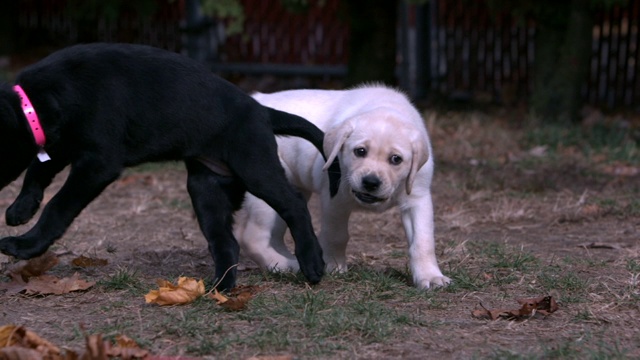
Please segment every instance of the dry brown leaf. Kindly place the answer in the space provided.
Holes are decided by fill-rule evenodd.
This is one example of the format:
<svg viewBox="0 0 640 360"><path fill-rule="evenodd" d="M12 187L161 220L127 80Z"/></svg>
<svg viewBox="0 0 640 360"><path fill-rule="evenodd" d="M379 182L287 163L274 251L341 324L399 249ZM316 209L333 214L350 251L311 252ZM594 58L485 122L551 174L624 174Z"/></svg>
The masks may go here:
<svg viewBox="0 0 640 360"><path fill-rule="evenodd" d="M29 278L39 276L58 264L59 261L57 256L52 252L48 251L41 256L27 260L21 260L14 264L8 272L11 277L15 277L16 275L20 275L24 281L28 281Z"/></svg>
<svg viewBox="0 0 640 360"><path fill-rule="evenodd" d="M595 204L588 204L583 207L580 211L580 213L584 216L596 216L600 214L604 211L599 205Z"/></svg>
<svg viewBox="0 0 640 360"><path fill-rule="evenodd" d="M26 283L19 274L9 274L12 280L10 282L0 283L0 291L5 290L7 295L13 295L21 292L25 290Z"/></svg>
<svg viewBox="0 0 640 360"><path fill-rule="evenodd" d="M37 355L36 359L49 358L60 358L60 349L48 341L40 337L35 333L21 326L11 325L0 326L0 359L30 359ZM37 354L33 353L35 350Z"/></svg>
<svg viewBox="0 0 640 360"><path fill-rule="evenodd" d="M115 340L116 340L116 345L123 348L139 348L139 346L134 340L130 338L125 335L118 335Z"/></svg>
<svg viewBox="0 0 640 360"><path fill-rule="evenodd" d="M87 268L85 267L106 266L108 263L107 259L93 258L83 256L81 256L72 260L71 264L78 267Z"/></svg>
<svg viewBox="0 0 640 360"><path fill-rule="evenodd" d="M70 277L60 279L51 275L43 275L33 278L25 285L25 294L35 294L46 295L51 294L60 295L75 291L85 290L91 288L96 282L89 282L79 279L79 274L76 272Z"/></svg>
<svg viewBox="0 0 640 360"><path fill-rule="evenodd" d="M532 317L537 313L547 316L554 312L559 308L552 296L542 296L544 297L532 298L527 298L517 299L517 302L522 306L518 309L486 309L480 302L481 309L476 309L472 311L472 316L478 318L488 318L492 320L503 318L513 320L520 320Z"/></svg>
<svg viewBox="0 0 640 360"><path fill-rule="evenodd" d="M142 358L146 357L149 353L148 351L141 348L139 346L134 340L124 335L118 335L116 338L116 343L108 348L107 354L113 357L117 357L125 360L130 359Z"/></svg>
<svg viewBox="0 0 640 360"><path fill-rule="evenodd" d="M107 349L108 343L102 340L102 334L96 334L94 335L89 335L85 337L85 342L86 346L85 353L81 357L82 360L107 360Z"/></svg>
<svg viewBox="0 0 640 360"><path fill-rule="evenodd" d="M209 295L210 298L216 301L217 304L220 305L228 301L228 298L220 293L215 289L214 288L214 293Z"/></svg>
<svg viewBox="0 0 640 360"><path fill-rule="evenodd" d="M529 306L534 306L536 311L543 314L545 316L554 312L560 309L555 300L552 296L542 296L542 297L527 299L516 299L521 304L529 304Z"/></svg>
<svg viewBox="0 0 640 360"><path fill-rule="evenodd" d="M162 306L165 305L178 305L190 303L205 293L205 287L202 279L198 281L192 278L180 277L176 286L165 280L158 280L159 290L152 290L147 294L145 296L146 303L154 303Z"/></svg>
<svg viewBox="0 0 640 360"><path fill-rule="evenodd" d="M218 305L229 311L240 311L246 309L248 303L255 293L259 292L263 288L258 286L238 286L230 291L230 295L231 296L227 297L221 294L215 289L213 294L209 294L209 297L217 302Z"/></svg>
<svg viewBox="0 0 640 360"><path fill-rule="evenodd" d="M15 294L23 292L29 295L48 295L52 294L59 295L75 291L85 290L93 286L96 282L89 282L79 279L79 274L75 273L70 277L60 279L54 276L46 274L30 278L28 282L24 281L21 276L14 274L10 274L12 281L0 284L0 290L7 290L7 294Z"/></svg>
<svg viewBox="0 0 640 360"><path fill-rule="evenodd" d="M10 346L8 347L0 348L0 359L5 360L41 360L44 358L42 353L38 352L37 350L18 346Z"/></svg>
<svg viewBox="0 0 640 360"><path fill-rule="evenodd" d="M7 347L11 346L19 342L24 336L24 328L14 325L6 325L1 327L0 328L0 348Z"/></svg>

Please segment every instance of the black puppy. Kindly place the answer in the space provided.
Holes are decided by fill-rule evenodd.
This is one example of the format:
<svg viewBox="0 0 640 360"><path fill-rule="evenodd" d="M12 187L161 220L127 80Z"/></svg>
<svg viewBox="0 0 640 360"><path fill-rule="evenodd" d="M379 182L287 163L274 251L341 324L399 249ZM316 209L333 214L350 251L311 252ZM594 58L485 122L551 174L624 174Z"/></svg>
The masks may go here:
<svg viewBox="0 0 640 360"><path fill-rule="evenodd" d="M302 118L262 106L232 84L214 75L204 66L184 56L147 46L116 44L91 44L74 46L57 52L21 72L16 79L17 87L0 84L0 189L13 181L28 167L20 194L6 212L6 223L13 226L27 222L37 211L45 189L57 173L70 164L71 169L65 184L45 207L40 218L31 230L20 236L0 238L0 252L21 259L28 259L44 253L66 230L76 216L129 166L152 161L184 160L188 171L187 187L200 225L215 263L216 281L231 268L218 287L226 290L235 286L236 272L232 266L238 262L239 247L232 233L232 213L240 207L246 190L266 201L286 221L296 242L295 251L302 271L310 283L319 283L324 272L321 249L314 234L305 200L290 186L278 159L274 133L304 137L322 151L323 132ZM25 93L19 98L20 86Z"/></svg>

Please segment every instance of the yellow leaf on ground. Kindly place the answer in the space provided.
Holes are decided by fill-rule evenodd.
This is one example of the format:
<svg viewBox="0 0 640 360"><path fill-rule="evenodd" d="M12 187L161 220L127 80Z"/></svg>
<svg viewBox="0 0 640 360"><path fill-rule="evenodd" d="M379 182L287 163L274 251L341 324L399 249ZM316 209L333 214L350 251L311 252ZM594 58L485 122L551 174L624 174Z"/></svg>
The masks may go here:
<svg viewBox="0 0 640 360"><path fill-rule="evenodd" d="M162 306L165 305L177 305L190 303L205 293L205 287L202 279L198 281L192 278L180 277L176 286L165 280L158 280L159 290L152 290L147 294L145 296L146 303L154 303Z"/></svg>
<svg viewBox="0 0 640 360"><path fill-rule="evenodd" d="M209 295L210 298L217 301L215 302L219 305L224 303L228 301L228 298L220 293L216 290L214 290L214 293Z"/></svg>

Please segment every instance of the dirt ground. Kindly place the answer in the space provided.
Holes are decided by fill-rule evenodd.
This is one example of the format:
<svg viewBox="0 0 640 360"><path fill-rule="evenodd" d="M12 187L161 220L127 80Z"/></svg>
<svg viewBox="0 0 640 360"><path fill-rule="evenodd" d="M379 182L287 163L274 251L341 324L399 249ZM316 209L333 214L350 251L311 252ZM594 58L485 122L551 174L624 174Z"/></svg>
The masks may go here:
<svg viewBox="0 0 640 360"><path fill-rule="evenodd" d="M427 325L411 327L392 341L366 341L315 356L293 353L298 358L640 358L640 177L633 161L619 161L596 152L587 156L579 148L541 146L525 141L528 135L499 116L469 113L465 114L426 114L437 163L433 189L436 214L436 233L439 261L443 272L455 281L450 290L433 291L428 302L396 301L385 305L419 312ZM185 172L181 164L148 165L129 170L82 213L54 247L62 262L50 272L64 276L79 272L83 278L99 282L125 268L150 285L157 278L173 279L183 274L208 278L212 273L211 260L191 209L185 186ZM128 329L147 339L145 344L157 354L203 356L203 352L190 351L179 334L142 327L166 315L145 305L140 295L131 305L116 306L123 301L131 301L129 295L98 285L87 291L58 296L0 295L0 324L20 324L59 345L74 348L82 347L81 330ZM351 222L350 263L371 269L406 268L406 243L396 210L381 214L355 214ZM482 320L471 317L470 312L481 304L487 307L513 307L516 298L551 294L558 300L561 309L547 318L527 321ZM78 269L68 263L79 254L107 259L108 266ZM0 191L0 210L9 206L19 191L19 181ZM260 270L243 257L240 267L239 283ZM24 233L34 222L14 229L0 224L0 236ZM536 265L496 266L496 259L514 262L519 257ZM246 358L259 351L248 349L228 353L230 358ZM66 177L62 173L46 193L45 203ZM279 291L301 291L303 286L279 283ZM0 265L5 271L13 261L0 254ZM333 278L327 277L317 290L331 289ZM317 206L312 200L311 211L317 214ZM516 277L503 283L497 282L510 276ZM288 353L285 346L276 353Z"/></svg>

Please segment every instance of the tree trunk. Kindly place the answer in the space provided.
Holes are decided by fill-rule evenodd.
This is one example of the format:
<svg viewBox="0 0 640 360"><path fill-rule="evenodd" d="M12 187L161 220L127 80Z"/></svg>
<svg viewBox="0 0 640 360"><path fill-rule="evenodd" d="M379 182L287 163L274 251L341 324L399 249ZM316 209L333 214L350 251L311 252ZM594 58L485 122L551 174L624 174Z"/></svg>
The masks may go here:
<svg viewBox="0 0 640 360"><path fill-rule="evenodd" d="M18 1L5 1L0 7L0 55L8 55L13 53L16 49L16 43L18 24Z"/></svg>
<svg viewBox="0 0 640 360"><path fill-rule="evenodd" d="M396 63L396 27L398 0L349 0L342 3L346 7L351 27L349 49L348 73L345 82L349 87L364 82L380 82L390 85L396 85L395 71Z"/></svg>
<svg viewBox="0 0 640 360"><path fill-rule="evenodd" d="M533 90L531 98L531 113L537 118L545 122L567 123L577 120L579 111L583 103L581 96L581 89L587 79L591 54L593 17L589 7L582 0L573 0L569 2L555 2L546 6L554 14L547 14L543 11L538 17L538 25L536 29Z"/></svg>

